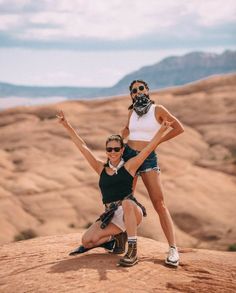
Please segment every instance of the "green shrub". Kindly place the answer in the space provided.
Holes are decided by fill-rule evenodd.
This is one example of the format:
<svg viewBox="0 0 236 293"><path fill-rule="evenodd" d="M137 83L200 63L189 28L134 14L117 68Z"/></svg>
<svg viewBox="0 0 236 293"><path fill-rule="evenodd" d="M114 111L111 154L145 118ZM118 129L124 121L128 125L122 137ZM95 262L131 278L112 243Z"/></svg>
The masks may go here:
<svg viewBox="0 0 236 293"><path fill-rule="evenodd" d="M83 228L87 229L94 223L89 222L83 226L85 227Z"/></svg>
<svg viewBox="0 0 236 293"><path fill-rule="evenodd" d="M229 245L228 250L229 251L234 251L235 253L236 249L236 243Z"/></svg>

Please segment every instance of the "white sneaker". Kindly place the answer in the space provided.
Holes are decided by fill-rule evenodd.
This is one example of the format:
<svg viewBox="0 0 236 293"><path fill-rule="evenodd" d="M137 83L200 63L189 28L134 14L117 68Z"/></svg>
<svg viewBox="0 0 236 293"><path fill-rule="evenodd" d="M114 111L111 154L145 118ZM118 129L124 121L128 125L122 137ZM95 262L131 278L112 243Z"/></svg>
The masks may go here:
<svg viewBox="0 0 236 293"><path fill-rule="evenodd" d="M166 264L177 267L179 264L179 255L178 251L176 247L171 246L169 249L168 255L165 261Z"/></svg>

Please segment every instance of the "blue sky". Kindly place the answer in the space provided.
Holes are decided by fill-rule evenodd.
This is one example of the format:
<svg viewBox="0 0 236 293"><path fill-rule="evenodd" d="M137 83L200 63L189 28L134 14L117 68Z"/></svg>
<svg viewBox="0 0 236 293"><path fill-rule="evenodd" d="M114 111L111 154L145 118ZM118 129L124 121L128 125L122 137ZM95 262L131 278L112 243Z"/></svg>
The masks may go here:
<svg viewBox="0 0 236 293"><path fill-rule="evenodd" d="M221 53L226 49L236 49L236 1L232 0L190 0L148 0L144 1L138 0L41 0L0 0L0 81L10 82L20 84L53 85L98 86L111 86L126 74L143 66L153 64L170 55L181 55L191 51L208 51Z"/></svg>

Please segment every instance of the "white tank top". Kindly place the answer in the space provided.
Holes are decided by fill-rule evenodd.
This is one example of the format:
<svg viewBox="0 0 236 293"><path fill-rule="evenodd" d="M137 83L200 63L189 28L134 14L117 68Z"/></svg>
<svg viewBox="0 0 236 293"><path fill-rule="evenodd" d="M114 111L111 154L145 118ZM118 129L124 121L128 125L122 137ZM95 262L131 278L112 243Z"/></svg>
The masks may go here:
<svg viewBox="0 0 236 293"><path fill-rule="evenodd" d="M129 123L129 129L130 133L129 136L129 140L146 141L150 141L154 136L161 126L156 119L155 115L155 111L156 105L152 104L148 112L142 116L138 116L134 110L133 111L130 118Z"/></svg>

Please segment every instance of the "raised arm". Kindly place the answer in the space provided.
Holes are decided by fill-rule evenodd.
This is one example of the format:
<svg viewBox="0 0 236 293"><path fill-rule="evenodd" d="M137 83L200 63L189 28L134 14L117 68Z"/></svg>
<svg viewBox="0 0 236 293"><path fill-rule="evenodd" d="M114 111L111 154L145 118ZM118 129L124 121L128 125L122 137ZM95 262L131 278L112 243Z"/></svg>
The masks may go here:
<svg viewBox="0 0 236 293"><path fill-rule="evenodd" d="M126 169L130 172L130 174L134 176L136 172L139 167L153 150L155 150L155 149L164 135L165 135L165 131L172 126L172 124L173 122L164 121L161 126L161 128L157 131L155 135L145 148L136 156L128 160L125 164Z"/></svg>
<svg viewBox="0 0 236 293"><path fill-rule="evenodd" d="M83 140L70 124L66 119L64 114L63 111L60 111L57 116L59 123L61 123L65 128L70 136L72 140L93 169L100 175L101 172L104 166L104 163L96 158L94 155Z"/></svg>

